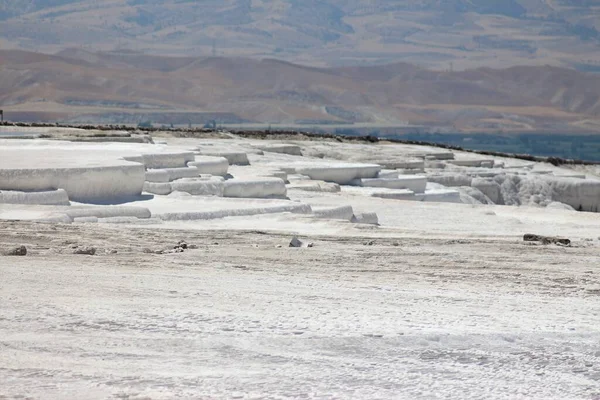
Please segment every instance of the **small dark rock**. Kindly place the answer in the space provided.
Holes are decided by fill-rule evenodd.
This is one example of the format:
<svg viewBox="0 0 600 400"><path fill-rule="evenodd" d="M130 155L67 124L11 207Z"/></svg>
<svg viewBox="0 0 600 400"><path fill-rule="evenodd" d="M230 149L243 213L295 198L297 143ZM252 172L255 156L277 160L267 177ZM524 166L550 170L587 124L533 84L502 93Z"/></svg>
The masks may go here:
<svg viewBox="0 0 600 400"><path fill-rule="evenodd" d="M551 237L544 236L532 234L524 234L523 240L527 242L539 242L545 245L554 244L566 246L571 246L571 240L565 238Z"/></svg>
<svg viewBox="0 0 600 400"><path fill-rule="evenodd" d="M11 249L5 252L2 252L2 255L9 256L26 256L27 254L27 249L25 246L21 245L21 246Z"/></svg>
<svg viewBox="0 0 600 400"><path fill-rule="evenodd" d="M310 242L307 243L303 242L296 237L295 238L294 236L289 245L289 247L301 248L300 247L306 248L310 248L314 247L314 243Z"/></svg>
<svg viewBox="0 0 600 400"><path fill-rule="evenodd" d="M78 247L73 250L73 254L78 255L90 255L92 256L96 254L96 249L95 247L87 246L85 247Z"/></svg>

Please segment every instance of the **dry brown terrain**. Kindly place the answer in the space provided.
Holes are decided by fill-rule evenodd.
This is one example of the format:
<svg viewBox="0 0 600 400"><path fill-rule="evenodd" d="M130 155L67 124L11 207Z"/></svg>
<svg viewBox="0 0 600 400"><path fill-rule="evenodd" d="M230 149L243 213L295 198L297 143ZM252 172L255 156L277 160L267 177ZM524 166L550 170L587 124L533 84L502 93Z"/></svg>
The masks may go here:
<svg viewBox="0 0 600 400"><path fill-rule="evenodd" d="M351 128L355 126L379 127L421 125L455 131L478 132L519 131L600 132L600 75L555 67L515 67L504 69L483 68L474 70L451 72L429 70L404 63L367 67L314 68L271 59L258 60L245 58L185 58L153 56L136 53L91 53L81 50L70 50L54 56L20 51L0 51L0 105L10 120L115 123L135 124L145 121L161 124L202 124L214 120L224 124L263 123L308 125L339 124Z"/></svg>
<svg viewBox="0 0 600 400"><path fill-rule="evenodd" d="M529 132L600 133L600 7L594 1L556 0L368 0L221 0L172 2L151 0L0 0L0 105L12 120L139 124L148 121L161 125L203 125L211 120L230 125L267 124L296 129L327 125L329 129L381 130L414 129L438 132Z"/></svg>
<svg viewBox="0 0 600 400"><path fill-rule="evenodd" d="M272 57L298 63L323 66L356 65L371 65L404 61L438 69L462 69L486 66L501 68L516 65L547 65L576 67L586 70L598 70L600 66L600 8L597 1L568 0L241 0L166 1L147 0L5 0L0 2L1 42L5 48L55 53L70 47L107 51L131 49L154 54L188 56L231 56Z"/></svg>

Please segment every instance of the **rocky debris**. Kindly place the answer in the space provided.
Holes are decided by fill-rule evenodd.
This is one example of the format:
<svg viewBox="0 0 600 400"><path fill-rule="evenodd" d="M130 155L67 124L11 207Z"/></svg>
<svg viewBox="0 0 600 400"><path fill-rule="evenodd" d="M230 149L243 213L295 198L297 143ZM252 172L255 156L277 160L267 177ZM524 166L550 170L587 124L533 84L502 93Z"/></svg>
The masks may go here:
<svg viewBox="0 0 600 400"><path fill-rule="evenodd" d="M17 247L1 252L2 255L7 256L26 256L27 254L27 248L22 245Z"/></svg>
<svg viewBox="0 0 600 400"><path fill-rule="evenodd" d="M314 244L310 242L309 243L305 243L300 240L296 237L294 237L291 241L289 245L289 247L298 248L304 247L306 248L310 248L314 247Z"/></svg>
<svg viewBox="0 0 600 400"><path fill-rule="evenodd" d="M199 247L196 245L189 244L183 240L182 240L178 242L178 244L173 248L176 249L180 248L184 250L189 250L196 249ZM218 243L217 244L218 246Z"/></svg>
<svg viewBox="0 0 600 400"><path fill-rule="evenodd" d="M183 248L179 247L174 247L176 248L160 251L159 250L158 254L170 254L183 253L185 250Z"/></svg>
<svg viewBox="0 0 600 400"><path fill-rule="evenodd" d="M524 234L523 240L527 242L539 242L544 245L555 244L565 246L569 246L572 244L570 239L555 237L550 237L532 234Z"/></svg>
<svg viewBox="0 0 600 400"><path fill-rule="evenodd" d="M199 248L195 245L189 245L185 240L181 240L172 248L160 250L153 250L145 247L142 251L147 254L171 254L182 253L187 250Z"/></svg>
<svg viewBox="0 0 600 400"><path fill-rule="evenodd" d="M146 248L142 249L142 252L146 254L162 254L162 251L158 250L160 251L153 250L149 248Z"/></svg>
<svg viewBox="0 0 600 400"><path fill-rule="evenodd" d="M96 248L91 246L76 246L73 250L73 254L78 255L90 255L92 256L96 254Z"/></svg>

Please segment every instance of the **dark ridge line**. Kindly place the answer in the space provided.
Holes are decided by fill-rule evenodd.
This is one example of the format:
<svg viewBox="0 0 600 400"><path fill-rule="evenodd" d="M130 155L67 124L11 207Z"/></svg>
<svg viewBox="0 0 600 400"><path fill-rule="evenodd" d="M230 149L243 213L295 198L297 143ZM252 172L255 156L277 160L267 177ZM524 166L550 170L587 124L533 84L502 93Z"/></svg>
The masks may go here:
<svg viewBox="0 0 600 400"><path fill-rule="evenodd" d="M124 125L75 125L67 124L6 122L0 122L0 126L6 126L38 128L73 128L85 130L113 131L118 130L134 133L140 132L144 134L159 132L190 134L223 133L230 133L240 137L247 138L267 139L282 135L287 136L300 136L318 139L329 139L341 142L344 141L369 143L388 142L398 144L425 146L482 155L516 159L534 162L546 162L555 166L566 165L600 165L600 161L590 161L555 157L535 156L528 154L520 154L491 151L467 149L458 146L439 143L391 138L384 136L357 136L340 134L307 132L290 130L267 130L263 131L241 130L218 130L203 128L180 128L146 127L135 127Z"/></svg>

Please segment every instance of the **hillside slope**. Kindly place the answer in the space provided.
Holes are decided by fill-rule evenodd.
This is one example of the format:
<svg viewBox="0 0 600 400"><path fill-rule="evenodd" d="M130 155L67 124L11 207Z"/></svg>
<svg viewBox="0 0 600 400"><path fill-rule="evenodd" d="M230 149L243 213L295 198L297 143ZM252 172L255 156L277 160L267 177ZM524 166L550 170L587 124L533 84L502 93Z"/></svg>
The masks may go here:
<svg viewBox="0 0 600 400"><path fill-rule="evenodd" d="M225 123L251 122L318 125L327 124L386 126L420 125L442 127L457 131L600 131L600 75L555 67L515 67L504 69L483 68L456 72L435 71L404 63L367 67L314 68L272 59L224 58L220 57L188 58L163 57L132 53L91 53L80 50L68 50L54 56L20 51L0 51L0 105L16 119L135 123L148 120L158 123L199 124L215 119Z"/></svg>
<svg viewBox="0 0 600 400"><path fill-rule="evenodd" d="M490 66L497 68L518 65L543 65L565 66L594 71L600 71L600 6L594 1L566 0L370 0L216 0L191 1L129 0L0 0L0 47L52 53L71 47L79 47L94 51L110 51L127 49L156 54L186 56L239 56L270 57L312 65L371 65L403 61L440 69L460 69Z"/></svg>

